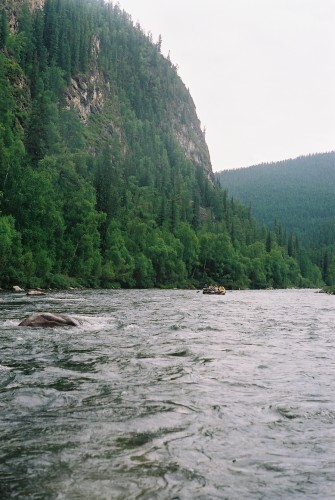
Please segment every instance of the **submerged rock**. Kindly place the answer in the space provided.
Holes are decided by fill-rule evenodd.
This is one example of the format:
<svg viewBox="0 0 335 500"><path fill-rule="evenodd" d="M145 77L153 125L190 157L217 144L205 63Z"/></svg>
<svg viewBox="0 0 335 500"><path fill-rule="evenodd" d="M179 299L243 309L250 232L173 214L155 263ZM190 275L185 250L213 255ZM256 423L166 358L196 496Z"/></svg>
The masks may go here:
<svg viewBox="0 0 335 500"><path fill-rule="evenodd" d="M21 322L19 326L45 327L48 326L79 326L82 324L78 320L70 316L64 314L52 313L41 313L35 314L30 316Z"/></svg>

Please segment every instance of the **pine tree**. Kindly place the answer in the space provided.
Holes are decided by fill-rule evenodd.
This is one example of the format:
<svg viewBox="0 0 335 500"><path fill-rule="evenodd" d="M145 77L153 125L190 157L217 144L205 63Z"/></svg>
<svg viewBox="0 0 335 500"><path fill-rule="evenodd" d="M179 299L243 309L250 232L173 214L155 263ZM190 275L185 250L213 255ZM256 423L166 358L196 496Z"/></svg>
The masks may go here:
<svg viewBox="0 0 335 500"><path fill-rule="evenodd" d="M27 151L34 163L36 163L44 157L48 153L54 150L59 142L58 119L58 114L57 109L51 98L51 93L43 90L37 96L33 101L32 110L28 120L26 131L26 138L25 142Z"/></svg>
<svg viewBox="0 0 335 500"><path fill-rule="evenodd" d="M329 261L328 250L326 250L323 256L322 271L322 278L327 285L328 283L329 265Z"/></svg>
<svg viewBox="0 0 335 500"><path fill-rule="evenodd" d="M271 252L272 248L272 237L271 232L268 232L266 240L266 252L269 253Z"/></svg>
<svg viewBox="0 0 335 500"><path fill-rule="evenodd" d="M1 13L0 24L0 49L2 49L6 47L9 33L8 26L6 10L3 8Z"/></svg>

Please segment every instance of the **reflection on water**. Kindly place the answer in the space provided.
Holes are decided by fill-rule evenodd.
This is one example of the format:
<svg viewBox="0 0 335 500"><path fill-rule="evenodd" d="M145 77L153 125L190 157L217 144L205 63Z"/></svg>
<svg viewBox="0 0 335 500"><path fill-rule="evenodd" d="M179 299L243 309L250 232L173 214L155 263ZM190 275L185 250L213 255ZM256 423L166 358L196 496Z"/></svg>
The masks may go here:
<svg viewBox="0 0 335 500"><path fill-rule="evenodd" d="M335 498L335 401L333 388L335 380L334 298L308 290L228 292L226 296L207 296L195 291L74 291L29 298L18 294L0 294L0 497L32 499L114 499L135 498L148 499ZM39 310L73 314L84 320L81 327L41 328L17 327L23 318Z"/></svg>

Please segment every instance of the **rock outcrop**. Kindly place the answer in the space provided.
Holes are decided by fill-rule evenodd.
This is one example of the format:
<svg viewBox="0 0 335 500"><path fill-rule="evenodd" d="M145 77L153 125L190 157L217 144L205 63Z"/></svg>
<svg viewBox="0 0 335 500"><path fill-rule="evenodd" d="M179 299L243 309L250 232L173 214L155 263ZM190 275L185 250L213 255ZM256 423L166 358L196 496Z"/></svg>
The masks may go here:
<svg viewBox="0 0 335 500"><path fill-rule="evenodd" d="M67 90L66 94L67 108L75 110L79 116L82 122L86 123L92 113L97 113L102 111L104 104L104 95L100 83L100 77L98 73L91 73L88 77L79 75L71 79L71 83Z"/></svg>
<svg viewBox="0 0 335 500"><path fill-rule="evenodd" d="M41 313L39 314L35 314L30 316L21 322L18 326L43 327L70 326L79 326L82 324L78 320L70 316L64 314L52 313Z"/></svg>
<svg viewBox="0 0 335 500"><path fill-rule="evenodd" d="M205 139L204 135L201 131L200 122L197 126L194 122L187 126L184 125L180 126L180 122L176 120L173 124L173 129L176 140L184 153L187 159L200 166L205 170L207 176L210 180L214 179L208 148ZM199 121L196 117L193 118Z"/></svg>

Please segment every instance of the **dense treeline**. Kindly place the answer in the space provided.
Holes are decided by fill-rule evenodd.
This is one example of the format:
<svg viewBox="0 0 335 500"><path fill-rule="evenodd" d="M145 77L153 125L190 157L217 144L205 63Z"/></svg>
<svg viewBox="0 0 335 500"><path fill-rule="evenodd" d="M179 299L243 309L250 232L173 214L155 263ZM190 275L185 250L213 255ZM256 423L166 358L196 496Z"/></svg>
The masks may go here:
<svg viewBox="0 0 335 500"><path fill-rule="evenodd" d="M234 197L252 208L253 213L257 220L264 224L269 228L273 228L274 224L282 224L287 235L288 247L290 255L297 254L293 247L304 247L309 257L320 269L323 279L328 285L335 284L335 152L305 156L276 163L256 165L252 167L220 172L217 176L222 186L228 189Z"/></svg>
<svg viewBox="0 0 335 500"><path fill-rule="evenodd" d="M118 6L95 0L46 0L43 10L30 10L28 2L16 9L17 30L9 31L8 10L1 10L0 38L0 287L9 287L14 284L29 287L63 287L74 285L113 287L187 287L219 282L230 288L252 288L320 285L321 273L295 241L288 242L280 227L269 231L256 224L248 209L236 202L213 180L208 168L208 154L190 94L181 81L173 64L160 53L161 39L155 44ZM181 144L180 135L197 145L196 161Z"/></svg>

